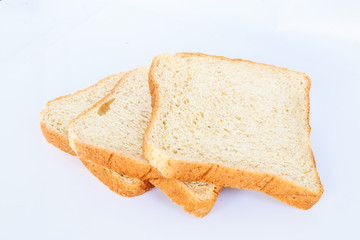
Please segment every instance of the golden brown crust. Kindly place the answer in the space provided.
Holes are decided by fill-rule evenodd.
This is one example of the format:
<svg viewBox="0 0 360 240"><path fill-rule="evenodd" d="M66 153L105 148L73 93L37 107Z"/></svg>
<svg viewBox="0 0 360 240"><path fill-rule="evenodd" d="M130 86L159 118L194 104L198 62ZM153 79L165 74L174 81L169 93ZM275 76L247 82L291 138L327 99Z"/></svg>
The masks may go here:
<svg viewBox="0 0 360 240"><path fill-rule="evenodd" d="M153 179L149 181L157 187L169 197L175 203L184 207L184 210L196 216L201 218L205 216L210 212L214 205L221 189L221 187L217 186L215 187L211 198L204 200L200 199L193 194L185 184L179 181L172 179Z"/></svg>
<svg viewBox="0 0 360 240"><path fill-rule="evenodd" d="M118 194L125 197L131 197L138 196L153 188L153 185L148 181L144 181L136 179L134 182L128 182L125 177L109 169L103 167L90 161L82 161L85 167L97 178L109 188L109 189Z"/></svg>
<svg viewBox="0 0 360 240"><path fill-rule="evenodd" d="M46 140L51 144L63 151L72 155L76 156L76 154L69 145L68 139L66 139L57 133L53 131L46 127L44 123L41 122L40 125L42 132Z"/></svg>
<svg viewBox="0 0 360 240"><path fill-rule="evenodd" d="M142 161L115 153L109 150L100 148L85 144L76 140L77 139L72 139L73 147L77 153L78 157L82 160L88 160L117 172L121 174L124 174L130 177L137 178L143 180L147 180L157 178L163 178L163 177L158 170L147 163Z"/></svg>
<svg viewBox="0 0 360 240"><path fill-rule="evenodd" d="M85 166L89 171L109 188L114 192L127 197L137 196L149 190L153 187L151 183L147 181L138 180L134 183L129 184L129 182L124 181L124 178L114 171L105 168L95 163L87 161L82 161ZM76 154L69 145L69 141L57 133L49 129L42 123L40 123L42 132L47 141L63 151L75 156Z"/></svg>
<svg viewBox="0 0 360 240"><path fill-rule="evenodd" d="M164 162L160 161L162 165L158 168L163 172L165 177L171 178L183 181L194 181L207 182L222 186L228 186L236 188L250 189L263 192L292 206L302 209L309 209L319 200L323 192L322 186L320 192L313 192L307 189L297 185L285 179L275 175L257 172L252 172L235 168L212 163L199 163L187 161L182 161L169 159Z"/></svg>
<svg viewBox="0 0 360 240"><path fill-rule="evenodd" d="M153 76L153 69L158 65L159 57L155 57L150 68L149 75L149 84L152 101L152 115L144 135L143 154L165 177L185 181L196 181L207 182L222 186L227 186L261 191L292 206L302 209L309 209L319 200L323 192L323 187L318 176L318 182L321 189L317 192L313 192L301 186L295 184L281 177L271 174L256 172L252 172L232 167L225 166L214 163L203 163L188 161L184 161L172 159L161 150L156 147L149 139L149 133L154 123L154 117L157 113L159 106L158 85ZM241 59L231 59L224 57L207 55L200 53L178 53L179 56L189 56L212 57L230 61L242 61L251 62ZM307 91L310 92L310 84ZM268 66L273 65L261 64ZM155 156L156 162L154 160Z"/></svg>
<svg viewBox="0 0 360 240"><path fill-rule="evenodd" d="M215 203L221 188L222 187L215 187L213 198L203 201L198 198L193 194L189 190L184 184L172 179L165 179L158 170L146 163L120 155L111 151L82 143L74 139L71 139L72 145L78 156L83 162L89 161L98 164L116 172L130 176L139 176L138 179L150 179L150 182L159 188L176 203L184 207L184 210L198 217L203 217L209 213Z"/></svg>

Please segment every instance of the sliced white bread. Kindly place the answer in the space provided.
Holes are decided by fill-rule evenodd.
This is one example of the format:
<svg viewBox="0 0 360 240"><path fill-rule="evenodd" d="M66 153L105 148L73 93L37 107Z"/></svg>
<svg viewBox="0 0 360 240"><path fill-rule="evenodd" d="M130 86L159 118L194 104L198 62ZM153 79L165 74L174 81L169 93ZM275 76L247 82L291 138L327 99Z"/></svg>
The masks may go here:
<svg viewBox="0 0 360 240"><path fill-rule="evenodd" d="M91 108L80 115L69 124L69 138L71 146L83 161L88 160L106 167L128 176L144 179L150 179L151 183L158 187L176 203L184 207L186 211L198 217L202 217L209 213L215 203L221 188L214 185L197 182L188 183L170 179L165 179L156 169L152 168L142 154L142 149L143 135L151 115L151 100L148 83L148 73L149 67L142 67L126 73L109 95L97 103Z"/></svg>
<svg viewBox="0 0 360 240"><path fill-rule="evenodd" d="M166 54L156 57L153 61L149 75L149 81L152 97L153 111L144 139L144 157L166 177L187 181L202 181L224 186L261 191L290 205L303 209L311 208L320 198L324 190L318 175L310 143L309 104L310 78L305 74L274 66L237 59L232 59L202 54L180 53L174 55Z"/></svg>
<svg viewBox="0 0 360 240"><path fill-rule="evenodd" d="M92 106L110 92L115 85L121 78L124 75L121 73L112 75L85 89L78 92L57 98L47 103L46 107L40 114L40 124L43 134L47 141L56 147L72 155L76 155L69 145L68 136L68 123L84 111ZM130 197L139 195L154 187L148 181L144 181L134 178L130 178L97 164L87 161L83 161L83 163L88 170L113 191L123 196Z"/></svg>

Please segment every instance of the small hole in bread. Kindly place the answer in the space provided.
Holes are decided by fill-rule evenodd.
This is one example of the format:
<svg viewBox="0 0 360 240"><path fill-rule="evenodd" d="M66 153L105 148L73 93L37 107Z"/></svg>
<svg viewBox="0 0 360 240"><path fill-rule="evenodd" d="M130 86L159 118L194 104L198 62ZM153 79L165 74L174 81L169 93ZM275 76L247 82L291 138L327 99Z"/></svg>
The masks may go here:
<svg viewBox="0 0 360 240"><path fill-rule="evenodd" d="M100 106L100 108L99 108L97 113L101 116L105 114L110 110L110 106L115 99L112 99L108 101Z"/></svg>

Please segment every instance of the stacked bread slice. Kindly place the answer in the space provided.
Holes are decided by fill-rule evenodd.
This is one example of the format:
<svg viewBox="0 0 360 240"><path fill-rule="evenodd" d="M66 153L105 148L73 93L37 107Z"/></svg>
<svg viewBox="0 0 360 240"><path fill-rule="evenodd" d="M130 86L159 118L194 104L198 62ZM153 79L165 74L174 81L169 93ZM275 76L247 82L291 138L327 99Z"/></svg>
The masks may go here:
<svg viewBox="0 0 360 240"><path fill-rule="evenodd" d="M158 187L176 203L184 207L184 209L198 217L203 217L210 211L214 204L221 188L212 184L191 182L183 182L172 179L165 179L156 169L152 168L142 154L142 140L144 132L151 114L151 103L148 82L148 73L149 67L143 67L124 74L113 75L86 89L73 94L58 98L48 103L46 108L41 112L41 127L46 138L50 143L71 154L76 154L84 164L93 174L113 191L123 196L135 196L143 193L152 187L151 183Z"/></svg>
<svg viewBox="0 0 360 240"><path fill-rule="evenodd" d="M202 217L209 213L215 203L222 186L227 186L261 191L295 207L307 209L314 205L321 197L323 190L316 168L310 142L309 109L310 78L305 74L278 67L237 59L231 59L201 54L180 53L175 55L165 54L156 57L150 67L141 67L125 73L111 75L91 87L49 102L40 115L41 128L46 139L61 150L77 156L92 173L113 191L123 196L135 196L143 193L155 186L159 188L176 203L184 207L186 211L198 217Z"/></svg>

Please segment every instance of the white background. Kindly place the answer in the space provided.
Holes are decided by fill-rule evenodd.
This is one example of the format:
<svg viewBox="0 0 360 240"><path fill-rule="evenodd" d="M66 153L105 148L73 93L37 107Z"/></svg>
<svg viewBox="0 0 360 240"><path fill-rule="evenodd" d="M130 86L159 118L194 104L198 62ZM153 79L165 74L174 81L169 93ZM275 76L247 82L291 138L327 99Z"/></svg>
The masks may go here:
<svg viewBox="0 0 360 240"><path fill-rule="evenodd" d="M2 0L0 4L0 127L1 164L0 173L0 239L192 239L354 239L359 238L360 193L360 130L359 126L360 110L360 1L203 1L185 0L177 2L153 0L149 1L51 0ZM206 53L267 63L305 72L312 78L311 105L312 146L325 193L314 207L306 211L291 207L262 193L245 190L224 188L211 213L201 220L185 212L156 188L136 198L124 198L113 193L87 171L77 158L62 152L46 142L41 133L39 125L39 113L48 100L84 88L110 74L149 64L155 55L167 52L172 53L183 51Z"/></svg>

